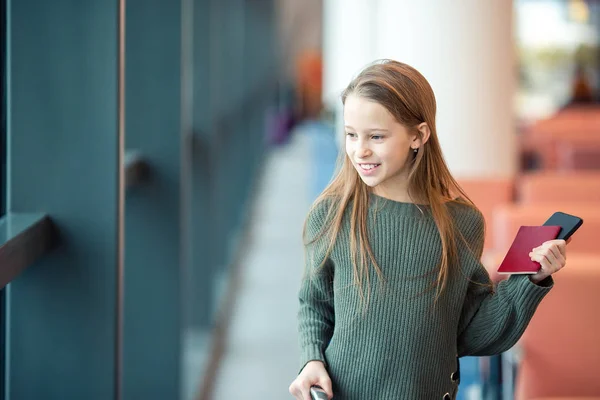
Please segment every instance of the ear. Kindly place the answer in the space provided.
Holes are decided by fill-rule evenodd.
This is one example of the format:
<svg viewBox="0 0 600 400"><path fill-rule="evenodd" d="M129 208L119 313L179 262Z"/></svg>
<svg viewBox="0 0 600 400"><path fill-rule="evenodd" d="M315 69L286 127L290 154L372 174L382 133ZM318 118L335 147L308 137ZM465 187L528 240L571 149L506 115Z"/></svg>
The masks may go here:
<svg viewBox="0 0 600 400"><path fill-rule="evenodd" d="M418 133L414 135L413 142L411 146L413 149L416 148L420 148L427 142L430 137L431 133L430 129L427 123L423 122L416 127Z"/></svg>

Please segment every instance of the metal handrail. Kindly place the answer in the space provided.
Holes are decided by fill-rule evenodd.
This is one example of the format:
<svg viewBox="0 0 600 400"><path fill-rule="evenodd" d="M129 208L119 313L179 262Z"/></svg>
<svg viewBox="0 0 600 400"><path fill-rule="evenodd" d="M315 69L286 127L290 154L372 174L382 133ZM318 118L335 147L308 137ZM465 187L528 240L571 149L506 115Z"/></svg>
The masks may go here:
<svg viewBox="0 0 600 400"><path fill-rule="evenodd" d="M53 249L57 243L57 231L54 226L50 217L44 214L29 214L9 213L0 220L0 289L4 287L18 276L24 270Z"/></svg>
<svg viewBox="0 0 600 400"><path fill-rule="evenodd" d="M45 214L15 213L10 212L0 219L0 289L5 287L27 268L53 249L58 241L58 233L50 217ZM130 151L124 156L126 187L132 187L144 181L149 176L149 165L137 151Z"/></svg>
<svg viewBox="0 0 600 400"><path fill-rule="evenodd" d="M125 155L125 161L124 159L125 169L125 180L126 188L129 188L138 185L148 178L150 171L149 165L142 155L136 151L127 151Z"/></svg>

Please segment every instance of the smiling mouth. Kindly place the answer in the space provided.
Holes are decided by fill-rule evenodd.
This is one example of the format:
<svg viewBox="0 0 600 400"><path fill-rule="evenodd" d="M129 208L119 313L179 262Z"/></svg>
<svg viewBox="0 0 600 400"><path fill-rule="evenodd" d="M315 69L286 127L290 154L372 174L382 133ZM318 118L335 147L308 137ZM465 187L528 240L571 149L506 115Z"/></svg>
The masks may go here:
<svg viewBox="0 0 600 400"><path fill-rule="evenodd" d="M382 164L368 164L364 163L362 164L357 164L361 172L366 175L371 174L378 169L378 167Z"/></svg>

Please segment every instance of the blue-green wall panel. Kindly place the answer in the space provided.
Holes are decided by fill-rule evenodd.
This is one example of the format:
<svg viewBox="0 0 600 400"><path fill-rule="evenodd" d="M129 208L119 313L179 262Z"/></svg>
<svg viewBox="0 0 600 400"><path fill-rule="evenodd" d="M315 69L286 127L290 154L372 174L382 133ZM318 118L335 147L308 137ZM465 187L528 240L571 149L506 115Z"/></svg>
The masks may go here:
<svg viewBox="0 0 600 400"><path fill-rule="evenodd" d="M208 329L214 320L214 298L213 294L214 272L211 267L214 253L213 242L214 238L210 223L210 198L211 178L213 170L211 160L214 156L210 150L210 143L213 127L211 119L211 100L210 83L211 79L210 58L210 45L211 41L210 22L210 3L205 0L194 0L193 55L193 125L194 145L192 159L192 251L191 269L192 279L189 311L190 325L195 329Z"/></svg>
<svg viewBox="0 0 600 400"><path fill-rule="evenodd" d="M183 239L180 226L181 174L181 3L168 0L127 0L126 17L126 148L139 150L151 165L151 180L128 191L126 202L126 240L124 370L124 392L126 400L179 399L181 367L181 269L180 244Z"/></svg>
<svg viewBox="0 0 600 400"><path fill-rule="evenodd" d="M75 0L54 0L50 2L20 0L11 2L12 50L10 61L12 69L12 96L9 100L11 117L11 160L9 196L13 212L48 212L61 231L61 247L45 259L29 269L10 285L10 400L67 399L105 400L113 397L114 379L117 201L117 2L83 2Z"/></svg>
<svg viewBox="0 0 600 400"><path fill-rule="evenodd" d="M212 5L211 43L210 47L211 77L211 109L214 120L211 132L210 145L210 153L213 158L211 164L211 212L213 220L211 224L214 234L215 256L212 260L214 270L222 273L224 268L231 262L231 239L233 230L237 227L239 210L244 201L236 192L241 185L240 172L250 167L243 156L248 153L240 154L241 137L250 133L242 117L245 102L251 101L243 83L243 72L246 67L243 58L243 49L247 40L253 40L244 37L244 18L246 6L242 0L213 0Z"/></svg>
<svg viewBox="0 0 600 400"><path fill-rule="evenodd" d="M5 215L6 191L6 82L6 39L6 4L6 0L0 0L0 35L3 39L0 44L0 108L0 186L0 215ZM5 371L6 349L5 345L6 329L5 317L6 313L5 306L6 308L6 289L0 289L0 400L4 400L5 388Z"/></svg>

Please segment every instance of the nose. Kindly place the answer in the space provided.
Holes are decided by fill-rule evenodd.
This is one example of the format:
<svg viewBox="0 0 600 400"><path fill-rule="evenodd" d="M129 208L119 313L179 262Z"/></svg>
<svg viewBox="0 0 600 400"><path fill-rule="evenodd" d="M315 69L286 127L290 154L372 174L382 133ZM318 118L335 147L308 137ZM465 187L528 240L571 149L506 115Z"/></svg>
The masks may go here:
<svg viewBox="0 0 600 400"><path fill-rule="evenodd" d="M364 144L360 144L356 152L356 156L359 158L366 158L373 154L372 153L370 149L366 146Z"/></svg>

